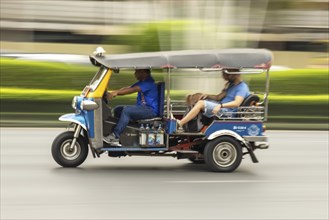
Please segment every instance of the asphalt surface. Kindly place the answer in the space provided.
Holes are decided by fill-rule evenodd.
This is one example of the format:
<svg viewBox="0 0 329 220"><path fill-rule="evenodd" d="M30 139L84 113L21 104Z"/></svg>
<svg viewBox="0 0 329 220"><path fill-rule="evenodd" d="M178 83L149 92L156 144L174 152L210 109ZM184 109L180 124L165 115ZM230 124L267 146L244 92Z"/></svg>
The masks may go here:
<svg viewBox="0 0 329 220"><path fill-rule="evenodd" d="M256 164L252 163L249 156L245 156L239 168L234 173L218 173L208 172L205 166L193 164L186 160L178 160L174 158L152 157L136 157L110 158L103 154L101 158L95 159L90 155L81 167L69 169L59 167L52 158L50 151L51 144L56 135L65 130L54 128L1 128L1 219L328 219L328 131L268 131L271 145L269 149L255 151L260 162Z"/></svg>

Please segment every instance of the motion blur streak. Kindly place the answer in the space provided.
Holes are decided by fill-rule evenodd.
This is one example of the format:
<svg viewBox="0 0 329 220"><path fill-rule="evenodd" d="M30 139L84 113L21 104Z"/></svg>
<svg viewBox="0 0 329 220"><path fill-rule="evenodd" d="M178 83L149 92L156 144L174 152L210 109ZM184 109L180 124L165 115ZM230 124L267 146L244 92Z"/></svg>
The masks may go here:
<svg viewBox="0 0 329 220"><path fill-rule="evenodd" d="M189 49L203 49L235 47L264 47L272 50L307 51L326 52L328 22L328 5L326 0L227 0L183 1L166 0L158 1L151 0L145 1L84 1L80 0L50 1L1 0L1 32L2 50L17 50L29 52L72 53L72 48L75 53L90 54L90 47L72 47L75 45L64 45L53 48L51 44L68 43L88 45L93 44L105 44L111 53L121 53L125 51L166 50ZM143 47L143 38L147 38L148 47Z"/></svg>

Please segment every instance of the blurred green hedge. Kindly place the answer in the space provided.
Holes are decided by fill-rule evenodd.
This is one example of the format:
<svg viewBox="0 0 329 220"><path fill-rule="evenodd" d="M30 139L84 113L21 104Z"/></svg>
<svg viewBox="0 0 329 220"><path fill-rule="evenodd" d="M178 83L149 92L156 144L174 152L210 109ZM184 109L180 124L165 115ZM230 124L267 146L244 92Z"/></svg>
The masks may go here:
<svg viewBox="0 0 329 220"><path fill-rule="evenodd" d="M75 65L71 64L17 60L5 58L0 58L1 83L0 92L0 112L2 112L2 119L10 117L16 118L15 112L38 112L59 113L72 112L70 104L73 96L79 95L84 86L90 82L98 68L88 65ZM270 74L271 81L270 86L270 108L269 115L274 121L285 122L289 121L296 122L302 121L305 122L328 123L328 69L303 69L301 70L271 71ZM135 82L135 78L131 71L123 71L118 74L113 75L110 84L110 89L115 89L130 85ZM252 91L263 91L265 78L265 73L257 77L244 76ZM131 95L115 99L112 105L116 105L120 102L133 103L135 99L135 95ZM153 71L154 78L159 81L164 79L164 73ZM172 91L172 95L178 97L185 97L184 91Z"/></svg>
<svg viewBox="0 0 329 220"><path fill-rule="evenodd" d="M55 90L48 93L56 94L56 89L59 96L71 96L73 91L81 91L85 85L89 83L98 68L91 65L77 65L61 63L54 63L29 61L1 58L0 61L1 62L0 69L1 73L0 77L2 90L1 94L1 98L6 98L6 93L17 91L17 97L21 96L18 90L31 89L30 93L35 93L41 96L47 93L47 90ZM315 98L322 96L321 100L328 101L323 97L328 96L328 69L302 69L300 70L270 71L270 88L271 94L282 95L283 100L285 96L299 96L300 102L305 96L305 101L309 101L312 94ZM110 88L115 89L135 83L135 78L131 71L123 71L118 74L113 76L110 83ZM250 87L254 91L264 91L265 73L257 77L253 77L251 81L249 76L244 76L245 80L248 81ZM164 80L164 75L156 71L152 73L156 80Z"/></svg>
<svg viewBox="0 0 329 220"><path fill-rule="evenodd" d="M293 70L277 71L270 71L270 89L271 93L279 94L284 95L328 95L328 83L329 85L328 76L328 69L291 69ZM261 77L253 78L249 85L252 88L256 91L262 88L265 78L265 73L259 76Z"/></svg>

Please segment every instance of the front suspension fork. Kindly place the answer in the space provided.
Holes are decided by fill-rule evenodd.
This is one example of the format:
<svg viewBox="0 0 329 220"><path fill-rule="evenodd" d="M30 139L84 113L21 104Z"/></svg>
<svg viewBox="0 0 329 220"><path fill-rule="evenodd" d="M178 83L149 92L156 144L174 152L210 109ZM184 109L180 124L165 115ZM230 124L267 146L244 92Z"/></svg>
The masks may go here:
<svg viewBox="0 0 329 220"><path fill-rule="evenodd" d="M79 137L81 130L81 125L77 125L77 123L74 128L74 136L70 146L70 150L73 150L76 143L78 137Z"/></svg>
<svg viewBox="0 0 329 220"><path fill-rule="evenodd" d="M74 136L69 149L72 150L73 150L76 143L78 137L79 137L82 127L81 125L75 124L73 129L74 133ZM91 144L89 144L90 148L91 151L94 158L98 157L99 158L101 153L103 152L99 151L98 151L94 148L93 148ZM85 140L89 143L88 137L87 135L87 131L84 130L85 133L84 134Z"/></svg>

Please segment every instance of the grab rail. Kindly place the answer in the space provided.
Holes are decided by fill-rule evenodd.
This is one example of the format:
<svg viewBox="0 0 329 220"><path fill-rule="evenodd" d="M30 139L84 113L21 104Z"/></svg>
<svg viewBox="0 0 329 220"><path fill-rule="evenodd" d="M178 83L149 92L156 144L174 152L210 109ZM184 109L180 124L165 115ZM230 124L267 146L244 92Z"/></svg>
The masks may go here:
<svg viewBox="0 0 329 220"><path fill-rule="evenodd" d="M263 121L265 118L265 107L263 106L240 106L242 107L238 107L236 111L229 112L225 112L225 115L219 116L216 117L220 120L237 120L242 121L240 120L247 121L251 120L256 121ZM188 106L187 106L185 101L181 100L171 100L171 105L173 106L172 110L172 114L181 116L185 113Z"/></svg>

